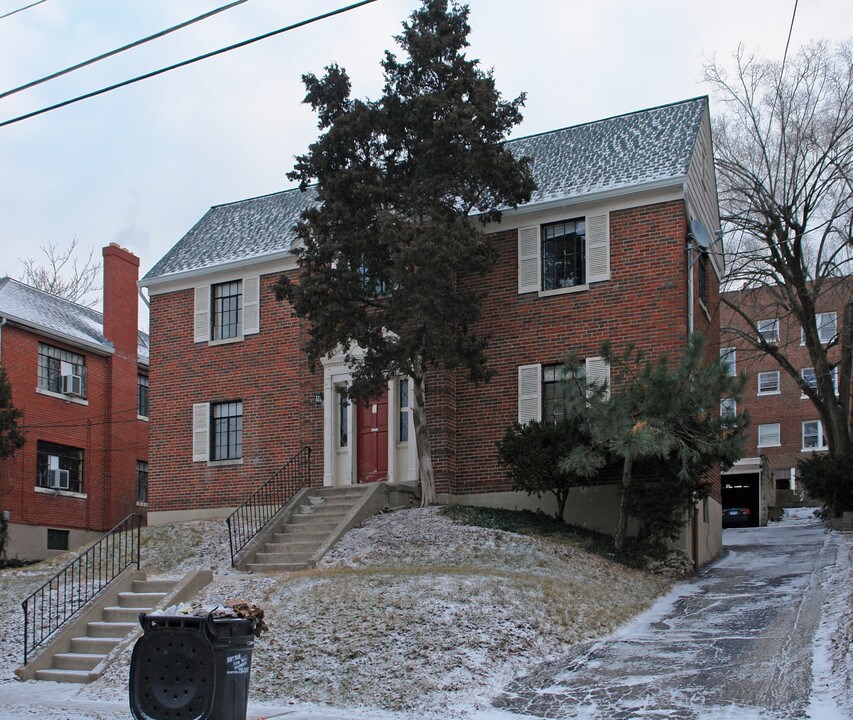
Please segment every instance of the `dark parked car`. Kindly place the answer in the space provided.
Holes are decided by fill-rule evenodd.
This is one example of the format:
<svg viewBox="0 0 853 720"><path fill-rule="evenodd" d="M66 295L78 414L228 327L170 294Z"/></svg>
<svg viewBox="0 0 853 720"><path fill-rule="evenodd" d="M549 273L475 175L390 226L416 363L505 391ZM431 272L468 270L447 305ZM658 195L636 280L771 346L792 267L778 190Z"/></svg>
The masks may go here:
<svg viewBox="0 0 853 720"><path fill-rule="evenodd" d="M729 527L741 527L753 525L752 513L749 507L732 507L723 509L722 518L722 523L724 528Z"/></svg>

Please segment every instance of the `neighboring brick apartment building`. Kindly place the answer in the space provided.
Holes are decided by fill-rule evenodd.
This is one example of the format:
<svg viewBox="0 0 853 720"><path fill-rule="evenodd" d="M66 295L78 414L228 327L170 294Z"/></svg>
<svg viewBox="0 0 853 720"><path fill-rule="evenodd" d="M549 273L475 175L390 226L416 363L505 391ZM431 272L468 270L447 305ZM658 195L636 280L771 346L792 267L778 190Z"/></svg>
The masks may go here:
<svg viewBox="0 0 853 720"><path fill-rule="evenodd" d="M146 511L147 471L148 337L138 331L138 257L114 244L103 249L103 314L36 289L8 277L0 280L0 359L12 387L14 405L24 413L21 422L27 441L14 457L0 462L0 510L8 513L9 529L7 556L28 559L47 557L54 551L72 549L102 535L130 513Z"/></svg>
<svg viewBox="0 0 853 720"><path fill-rule="evenodd" d="M797 321L779 306L776 293L766 287L726 292L726 296L746 313L753 323L754 329L739 315L725 305L721 305L721 357L729 364L732 373L746 373L747 381L738 411L748 410L751 417L750 433L745 451L745 457L765 456L773 472L776 489L800 492L796 479L797 462L815 452L826 452L826 445L822 424L816 408L804 392L801 385L770 356L753 349L744 338L760 331L767 340L784 350L784 355L799 373L801 381L817 388L817 380L807 348L803 344L801 328ZM829 361L837 364L840 359L840 347L835 341L840 334L845 308L853 292L853 276L824 281L826 287L816 302L817 317L816 322L822 342L830 345ZM836 394L839 390L837 365L832 372L832 381ZM734 403L728 400L721 409L734 408Z"/></svg>
<svg viewBox="0 0 853 720"><path fill-rule="evenodd" d="M513 421L553 416L556 374L568 350L585 359L589 376L608 378L609 370L599 357L600 343L609 339L618 351L630 341L653 354L681 352L691 327L707 336L709 356L717 357L719 339L717 305L722 256L715 232L719 225L707 98L699 98L508 142L514 154L530 156L538 188L528 204L505 212L501 224L487 227L498 253L497 265L487 278L480 330L492 336L487 357L496 375L489 384L476 388L457 372L435 373L426 383L437 491L442 501L550 509L547 502L512 491L507 475L498 465L495 445ZM315 484L342 485L376 479L417 481L409 379L393 378L383 397L367 403L349 403L339 391L352 379L342 356L331 356L312 375L303 354L305 329L272 291L279 274L297 272L293 228L302 211L316 199L313 192L290 191L214 207L139 282L151 295L152 382L158 389L151 406L151 522L223 513L237 504L304 445L314 448ZM606 485L573 491L566 516L569 520L610 532L615 528L616 486ZM712 496L700 517L702 562L720 549L720 490L717 476Z"/></svg>

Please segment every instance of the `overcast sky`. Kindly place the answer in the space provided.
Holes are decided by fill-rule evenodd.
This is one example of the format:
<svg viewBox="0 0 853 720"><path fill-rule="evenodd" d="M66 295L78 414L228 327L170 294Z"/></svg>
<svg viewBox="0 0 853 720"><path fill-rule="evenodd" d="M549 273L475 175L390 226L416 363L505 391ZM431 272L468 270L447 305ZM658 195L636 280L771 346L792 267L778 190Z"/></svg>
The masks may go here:
<svg viewBox="0 0 853 720"><path fill-rule="evenodd" d="M337 62L349 71L355 95L375 98L381 90L380 58L405 18L420 4L414 0L379 0L373 4L137 84L0 129L0 275L20 276L22 257L38 257L39 247L78 238L85 251L116 241L140 256L143 275L212 205L248 198L292 187L284 175L317 134L316 119L305 105L301 75ZM762 56L781 60L795 0L717 0L713 3L684 0L470 0L472 33L469 55L494 68L498 87L508 99L526 91L525 119L512 135L519 137L706 94L710 91L701 81L703 61L713 55L728 62L740 41ZM48 0L0 20L0 93L226 4L227 0ZM164 38L28 91L0 99L0 122L14 117L349 4L346 0L249 0L241 5ZM853 4L847 0L800 0L793 31L792 50L813 39L841 40L853 34ZM34 0L0 0L1 16Z"/></svg>

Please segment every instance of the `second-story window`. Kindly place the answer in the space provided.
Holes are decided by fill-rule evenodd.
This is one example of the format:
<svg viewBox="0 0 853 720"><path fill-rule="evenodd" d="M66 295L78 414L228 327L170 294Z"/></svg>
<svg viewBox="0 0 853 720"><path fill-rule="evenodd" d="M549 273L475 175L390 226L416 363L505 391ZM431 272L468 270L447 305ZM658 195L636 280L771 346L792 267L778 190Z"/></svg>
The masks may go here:
<svg viewBox="0 0 853 720"><path fill-rule="evenodd" d="M140 374L138 376L138 416L147 418L149 414L149 380L147 376Z"/></svg>
<svg viewBox="0 0 853 720"><path fill-rule="evenodd" d="M211 336L213 340L218 340L236 338L242 336L242 284L240 280L213 285L211 289L212 293Z"/></svg>
<svg viewBox="0 0 853 720"><path fill-rule="evenodd" d="M42 343L38 344L38 387L43 390L75 397L85 398L87 394L87 384L85 360L85 356Z"/></svg>
<svg viewBox="0 0 853 720"><path fill-rule="evenodd" d="M725 367L727 372L726 374L730 376L736 376L736 349L732 347L727 347L725 348L721 348L719 352L720 356L720 361Z"/></svg>
<svg viewBox="0 0 853 720"><path fill-rule="evenodd" d="M542 226L542 290L551 290L578 286L586 284L586 247L585 224L584 219L577 219Z"/></svg>

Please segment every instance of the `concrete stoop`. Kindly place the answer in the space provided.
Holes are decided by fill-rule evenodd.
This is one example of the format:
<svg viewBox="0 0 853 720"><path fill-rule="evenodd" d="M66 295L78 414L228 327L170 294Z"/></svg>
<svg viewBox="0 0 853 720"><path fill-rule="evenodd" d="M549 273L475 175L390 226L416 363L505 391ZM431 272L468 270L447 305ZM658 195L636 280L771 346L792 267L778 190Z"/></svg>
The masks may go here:
<svg viewBox="0 0 853 720"><path fill-rule="evenodd" d="M263 573L295 571L313 567L347 531L369 517L385 510L413 507L417 501L417 488L411 485L380 483L359 485L303 489L280 511L279 515L246 548L235 561L235 567L252 572Z"/></svg>
<svg viewBox="0 0 853 720"><path fill-rule="evenodd" d="M180 580L147 580L144 571L130 570L122 574L73 621L69 623L45 649L25 666L15 671L21 680L32 679L71 683L89 683L101 676L111 661L141 634L140 613L149 613L190 599L202 588L212 581L212 571L199 571L191 573Z"/></svg>

